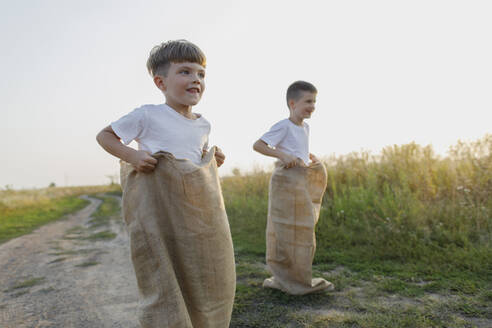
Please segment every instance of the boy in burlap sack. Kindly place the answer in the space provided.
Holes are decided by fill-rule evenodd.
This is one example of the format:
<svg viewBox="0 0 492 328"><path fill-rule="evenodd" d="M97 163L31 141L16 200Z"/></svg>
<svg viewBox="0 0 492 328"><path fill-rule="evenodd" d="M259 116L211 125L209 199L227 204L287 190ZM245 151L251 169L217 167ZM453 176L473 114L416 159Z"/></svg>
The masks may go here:
<svg viewBox="0 0 492 328"><path fill-rule="evenodd" d="M310 117L315 108L317 90L311 83L303 81L297 81L290 85L287 91L287 102L290 112L289 118L278 122L254 144L253 148L261 154L278 159L270 182L268 215L266 237L267 241L266 262L273 277L264 280L263 287L275 288L294 295L301 295L322 290L330 290L334 288L333 284L321 278L312 279L312 263L316 247L315 234L315 226L318 220L321 202L326 186L327 181L326 170L323 165L313 154L309 153L309 126L304 120Z"/></svg>
<svg viewBox="0 0 492 328"><path fill-rule="evenodd" d="M164 42L153 48L147 62L147 68L155 84L163 93L166 99L165 104L141 106L105 128L98 134L97 139L101 146L111 154L121 159L121 178L123 193L123 215L130 234L131 255L141 297L139 319L143 328L206 328L229 327L235 290L235 265L230 231L216 168L224 162L225 156L216 146L207 151L211 124L201 115L191 110L199 101L205 89L205 56L197 46L185 40ZM133 140L138 143L138 150L126 146Z"/></svg>

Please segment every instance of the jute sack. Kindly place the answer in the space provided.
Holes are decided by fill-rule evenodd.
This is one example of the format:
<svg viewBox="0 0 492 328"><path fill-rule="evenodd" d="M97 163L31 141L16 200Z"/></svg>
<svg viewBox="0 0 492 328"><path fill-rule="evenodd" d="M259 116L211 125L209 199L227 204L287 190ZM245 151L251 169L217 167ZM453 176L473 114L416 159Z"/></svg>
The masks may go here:
<svg viewBox="0 0 492 328"><path fill-rule="evenodd" d="M295 295L301 295L327 289L333 289L333 284L321 278L312 279L312 263L316 249L315 226L318 221L322 198L327 184L327 176L325 167L319 162L306 167L295 167L287 169L277 162L270 182L268 215L266 236L267 242L266 263L273 277L266 279L263 284L264 287L279 289L287 293Z"/></svg>
<svg viewBox="0 0 492 328"><path fill-rule="evenodd" d="M159 152L152 156L159 160L153 173L138 173L127 163L121 162L121 180L123 192L123 213L130 235L131 256L141 297L139 318L142 328L190 328L212 328L229 327L235 291L235 266L233 249L229 225L224 205L213 148L202 160L201 165L196 165L190 161L175 159L171 153Z"/></svg>

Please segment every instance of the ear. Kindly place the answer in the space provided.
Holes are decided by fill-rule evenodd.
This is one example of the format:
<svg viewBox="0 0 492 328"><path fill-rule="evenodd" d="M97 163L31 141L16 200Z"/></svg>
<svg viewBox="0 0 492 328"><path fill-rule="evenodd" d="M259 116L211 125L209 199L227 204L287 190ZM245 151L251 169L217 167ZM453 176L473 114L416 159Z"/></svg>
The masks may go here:
<svg viewBox="0 0 492 328"><path fill-rule="evenodd" d="M295 103L296 102L292 99L291 99L288 101L289 109L292 110Z"/></svg>
<svg viewBox="0 0 492 328"><path fill-rule="evenodd" d="M162 91L166 91L166 86L165 79L162 77L158 75L155 75L153 79L155 85Z"/></svg>

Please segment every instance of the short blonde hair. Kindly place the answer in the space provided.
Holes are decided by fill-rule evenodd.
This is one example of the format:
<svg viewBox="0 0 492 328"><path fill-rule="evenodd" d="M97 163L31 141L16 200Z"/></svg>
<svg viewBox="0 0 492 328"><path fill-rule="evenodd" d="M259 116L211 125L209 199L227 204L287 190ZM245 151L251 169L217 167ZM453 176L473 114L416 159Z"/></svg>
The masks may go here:
<svg viewBox="0 0 492 328"><path fill-rule="evenodd" d="M157 75L162 76L166 76L171 62L179 63L186 62L190 62L197 63L205 67L206 65L206 57L199 47L192 43L183 39L178 40L173 40L165 42L155 46L151 49L147 63L147 69L149 73L153 77Z"/></svg>

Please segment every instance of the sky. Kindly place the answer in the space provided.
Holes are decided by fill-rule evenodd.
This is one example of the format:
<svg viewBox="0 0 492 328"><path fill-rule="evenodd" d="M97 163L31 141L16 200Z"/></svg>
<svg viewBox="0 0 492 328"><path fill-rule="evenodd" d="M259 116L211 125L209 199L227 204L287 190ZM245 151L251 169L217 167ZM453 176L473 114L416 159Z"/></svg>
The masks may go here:
<svg viewBox="0 0 492 328"><path fill-rule="evenodd" d="M274 160L254 152L251 145L277 121L288 117L284 91L295 80L311 81L318 89L316 110L308 121L311 128L310 151L318 156L339 155L365 150L377 154L385 146L415 142L421 145L432 145L437 153L442 155L459 140L474 141L492 131L492 2L470 0L354 1L254 1L150 1L102 0L70 1L50 0L12 1L0 0L0 73L0 188L39 188L54 183L58 186L106 184L119 172L119 161L101 149L95 140L96 134L103 128L140 105L164 103L164 98L147 73L145 65L150 49L163 41L184 38L198 45L207 56L206 91L194 111L203 114L212 124L210 144L220 146L226 155L226 162L219 170L223 176L238 168L244 172L256 167L270 167Z"/></svg>

